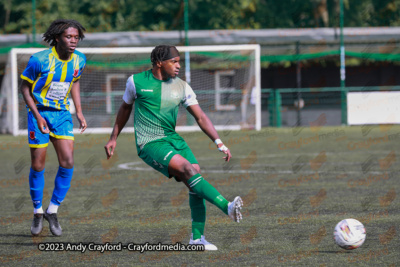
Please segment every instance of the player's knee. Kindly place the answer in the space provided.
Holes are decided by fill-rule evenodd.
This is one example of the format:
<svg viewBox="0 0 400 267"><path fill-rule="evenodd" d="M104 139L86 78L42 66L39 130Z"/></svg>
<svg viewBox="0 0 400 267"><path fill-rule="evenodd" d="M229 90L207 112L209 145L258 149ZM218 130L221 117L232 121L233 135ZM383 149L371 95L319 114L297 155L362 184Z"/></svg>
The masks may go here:
<svg viewBox="0 0 400 267"><path fill-rule="evenodd" d="M38 157L34 157L33 159L32 157L31 163L31 167L34 171L41 172L45 167L45 158Z"/></svg>
<svg viewBox="0 0 400 267"><path fill-rule="evenodd" d="M40 162L32 162L31 167L34 171L39 172L43 171L44 167L45 169L45 164Z"/></svg>
<svg viewBox="0 0 400 267"><path fill-rule="evenodd" d="M199 172L188 162L186 163L181 165L179 172L180 172L179 178L182 180L186 180L190 179L193 175L197 174Z"/></svg>
<svg viewBox="0 0 400 267"><path fill-rule="evenodd" d="M195 169L197 172L198 173L200 173L201 172L200 167L199 165L192 165Z"/></svg>
<svg viewBox="0 0 400 267"><path fill-rule="evenodd" d="M64 168L69 169L73 168L74 164L74 162L73 158L67 158L69 159L65 159L60 162L60 166Z"/></svg>

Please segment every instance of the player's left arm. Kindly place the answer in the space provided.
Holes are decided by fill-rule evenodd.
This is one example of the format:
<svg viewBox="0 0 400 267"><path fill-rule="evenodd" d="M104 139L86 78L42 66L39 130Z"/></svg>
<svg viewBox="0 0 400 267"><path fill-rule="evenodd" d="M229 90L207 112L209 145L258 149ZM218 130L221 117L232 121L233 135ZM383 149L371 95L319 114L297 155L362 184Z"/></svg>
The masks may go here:
<svg viewBox="0 0 400 267"><path fill-rule="evenodd" d="M73 83L71 91L72 99L73 99L76 110L76 115L80 125L80 132L83 133L87 127L87 124L82 112L81 104L80 91L80 84L79 80L74 83Z"/></svg>
<svg viewBox="0 0 400 267"><path fill-rule="evenodd" d="M232 156L230 150L224 145L220 139L218 134L214 126L211 121L198 104L194 104L196 105L191 105L186 108L189 112L195 119L201 129L212 141L216 143L218 150L226 154L225 160L228 161L230 160Z"/></svg>

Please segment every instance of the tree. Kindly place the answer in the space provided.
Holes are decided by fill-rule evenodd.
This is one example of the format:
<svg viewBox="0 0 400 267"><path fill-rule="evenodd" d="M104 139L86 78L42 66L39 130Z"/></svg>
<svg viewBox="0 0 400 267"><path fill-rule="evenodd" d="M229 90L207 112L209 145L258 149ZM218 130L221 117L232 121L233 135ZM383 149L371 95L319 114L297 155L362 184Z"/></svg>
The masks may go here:
<svg viewBox="0 0 400 267"><path fill-rule="evenodd" d="M332 27L338 26L338 6L339 0L309 0L305 1L293 0L218 0L189 0L189 21L190 29L200 30L223 29L254 29ZM177 1L143 0L72 0L68 1L48 0L41 0L37 2L36 17L36 28L38 33L44 32L53 20L59 18L77 19L90 32L129 31L150 31L183 30L183 0ZM345 0L345 27L400 26L400 0ZM32 0L3 0L0 6L0 32L5 33L32 33Z"/></svg>

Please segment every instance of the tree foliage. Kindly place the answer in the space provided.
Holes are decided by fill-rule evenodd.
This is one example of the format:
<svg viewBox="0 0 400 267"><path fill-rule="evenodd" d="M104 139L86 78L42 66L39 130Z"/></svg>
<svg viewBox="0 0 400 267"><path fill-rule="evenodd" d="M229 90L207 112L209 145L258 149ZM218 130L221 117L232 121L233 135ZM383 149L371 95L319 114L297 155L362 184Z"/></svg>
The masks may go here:
<svg viewBox="0 0 400 267"><path fill-rule="evenodd" d="M333 27L338 26L339 0L279 0L189 0L189 28L197 30L224 29L253 29L286 28ZM184 0L174 1L146 0L71 0L67 1L49 0L37 0L35 13L36 21L36 29L38 33L44 32L52 20L59 18L77 19L86 27L88 32L131 31L155 31L182 30L184 26ZM400 0L344 0L345 6L345 26L352 27L400 26ZM0 33L32 33L32 0L3 0L0 4Z"/></svg>

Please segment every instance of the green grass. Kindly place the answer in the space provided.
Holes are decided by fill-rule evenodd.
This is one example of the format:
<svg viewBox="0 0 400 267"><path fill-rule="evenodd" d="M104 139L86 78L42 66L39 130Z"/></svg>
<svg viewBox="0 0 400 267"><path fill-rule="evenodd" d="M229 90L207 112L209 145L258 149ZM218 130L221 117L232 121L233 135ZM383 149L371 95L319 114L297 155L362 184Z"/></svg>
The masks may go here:
<svg viewBox="0 0 400 267"><path fill-rule="evenodd" d="M222 156L203 133L181 133L198 159L205 177L229 200L240 194L245 202L243 223L232 223L219 209L207 203L206 238L220 248L217 252L146 252L142 254L128 251L100 253L96 252L40 252L37 247L39 242L104 243L159 243L170 244L172 240L187 243L190 235L190 214L186 189L182 183L177 183L148 168L137 156L133 135L123 135L119 137L114 161L105 161L104 145L109 137L105 135L77 135L75 142L75 171L71 188L59 211L59 219L63 229L62 237L52 237L45 221L42 235L33 239L30 233L32 210L28 182L30 160L26 137L0 136L1 161L0 188L1 213L0 218L0 265L50 266L59 265L110 265L217 266L394 266L400 264L400 242L399 238L400 204L398 175L399 171L400 127L342 127L266 129L260 132L250 131L234 132L220 131L221 138L231 150L234 159L228 164L224 163ZM333 229L339 221L346 218L355 218L364 223L368 237L361 248L346 252L333 243ZM50 144L46 166L45 209L49 203L58 166L56 154ZM126 164L131 170L121 169L120 164Z"/></svg>

